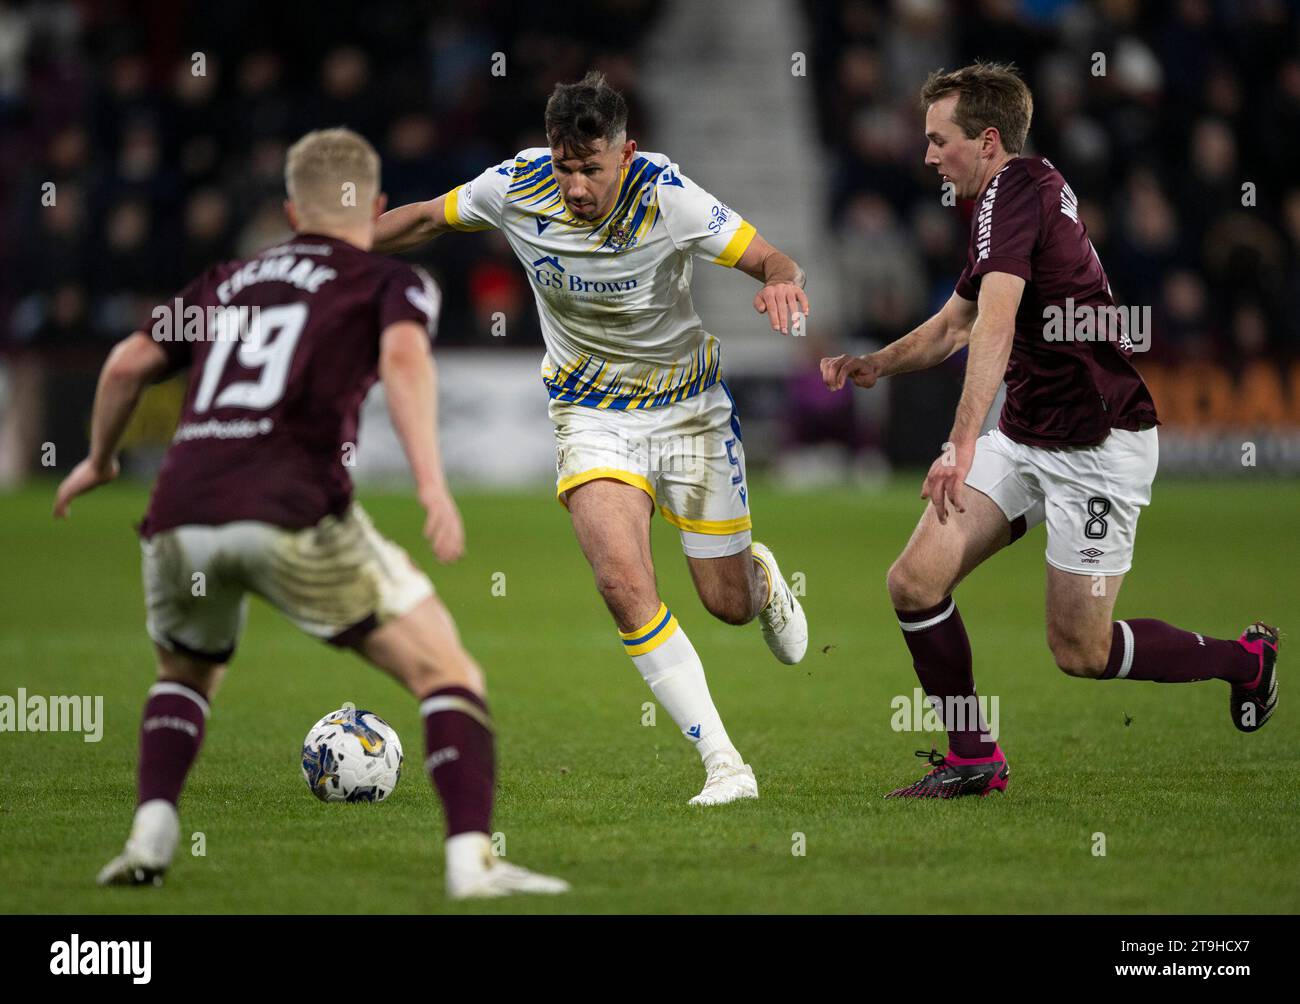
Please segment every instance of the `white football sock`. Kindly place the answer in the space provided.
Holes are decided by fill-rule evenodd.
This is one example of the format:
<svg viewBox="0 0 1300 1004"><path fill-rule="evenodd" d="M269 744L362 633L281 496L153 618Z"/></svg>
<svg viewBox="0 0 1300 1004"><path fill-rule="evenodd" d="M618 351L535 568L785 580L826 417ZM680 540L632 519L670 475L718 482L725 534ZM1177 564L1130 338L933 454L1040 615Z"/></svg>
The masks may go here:
<svg viewBox="0 0 1300 1004"><path fill-rule="evenodd" d="M468 875L478 874L490 867L492 863L491 845L489 835L479 832L467 832L448 837L445 842L445 853L446 869L449 874Z"/></svg>
<svg viewBox="0 0 1300 1004"><path fill-rule="evenodd" d="M128 844L134 850L150 865L163 867L170 866L179 840L179 819L176 807L164 799L152 799L139 806L136 811Z"/></svg>
<svg viewBox="0 0 1300 1004"><path fill-rule="evenodd" d="M707 768L721 762L731 762L738 766L743 762L728 736L710 695L702 664L693 646L666 605L661 603L659 610L649 622L635 631L620 634L625 650L649 686L657 701L670 715L685 737L695 745Z"/></svg>

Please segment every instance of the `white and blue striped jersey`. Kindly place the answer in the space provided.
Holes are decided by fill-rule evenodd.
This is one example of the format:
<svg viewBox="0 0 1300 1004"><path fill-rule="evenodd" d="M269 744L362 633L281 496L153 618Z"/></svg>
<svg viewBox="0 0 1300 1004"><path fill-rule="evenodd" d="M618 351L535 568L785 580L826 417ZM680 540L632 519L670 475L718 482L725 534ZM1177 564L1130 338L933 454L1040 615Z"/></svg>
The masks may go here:
<svg viewBox="0 0 1300 1004"><path fill-rule="evenodd" d="M524 267L534 291L546 349L541 375L552 399L600 409L635 409L655 407L692 397L721 379L719 340L704 330L689 295L693 255L731 268L754 238L755 230L741 215L681 174L680 169L663 154L638 152L622 175L612 211L600 221L584 221L571 216L563 202L548 149L532 147L449 192L445 204L448 224L458 230L500 229Z"/></svg>

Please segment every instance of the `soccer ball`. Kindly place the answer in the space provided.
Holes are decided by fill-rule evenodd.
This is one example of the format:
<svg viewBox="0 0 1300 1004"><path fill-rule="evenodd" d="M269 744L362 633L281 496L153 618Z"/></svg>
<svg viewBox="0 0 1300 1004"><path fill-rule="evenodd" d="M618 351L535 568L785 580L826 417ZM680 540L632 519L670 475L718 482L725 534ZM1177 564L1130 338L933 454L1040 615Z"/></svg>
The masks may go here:
<svg viewBox="0 0 1300 1004"><path fill-rule="evenodd" d="M328 802L382 801L392 793L398 783L404 758L401 743L394 729L373 712L346 707L325 715L309 731L302 748L302 771L308 787L318 799Z"/></svg>

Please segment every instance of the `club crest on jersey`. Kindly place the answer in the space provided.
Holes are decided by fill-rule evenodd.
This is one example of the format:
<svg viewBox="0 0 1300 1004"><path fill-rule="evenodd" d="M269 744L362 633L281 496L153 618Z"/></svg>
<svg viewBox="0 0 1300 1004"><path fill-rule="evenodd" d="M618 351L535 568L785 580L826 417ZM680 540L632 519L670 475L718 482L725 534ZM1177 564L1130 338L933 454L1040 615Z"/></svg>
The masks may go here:
<svg viewBox="0 0 1300 1004"><path fill-rule="evenodd" d="M625 250L632 238L631 225L625 220L611 227L608 238L609 242L618 249Z"/></svg>

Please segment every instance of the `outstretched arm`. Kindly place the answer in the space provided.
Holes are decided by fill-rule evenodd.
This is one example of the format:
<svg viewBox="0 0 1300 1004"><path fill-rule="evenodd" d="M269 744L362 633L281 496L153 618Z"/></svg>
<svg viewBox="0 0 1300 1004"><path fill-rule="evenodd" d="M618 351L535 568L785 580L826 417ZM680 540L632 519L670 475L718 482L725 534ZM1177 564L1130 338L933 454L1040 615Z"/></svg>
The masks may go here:
<svg viewBox="0 0 1300 1004"><path fill-rule="evenodd" d="M437 374L430 351L428 333L414 321L400 321L386 327L381 337L379 372L394 427L411 467L420 501L426 510L425 536L440 562L456 561L464 552L464 529L460 514L447 488L440 455L437 421Z"/></svg>
<svg viewBox="0 0 1300 1004"><path fill-rule="evenodd" d="M846 355L821 360L822 377L829 390L837 391L849 380L861 388L869 388L882 377L929 368L938 364L968 344L977 313L977 304L954 293L941 310L912 331L877 352L862 357Z"/></svg>
<svg viewBox="0 0 1300 1004"><path fill-rule="evenodd" d="M981 284L978 305L978 316L970 333L969 350L963 393L958 405L950 439L954 443L974 443L1005 376L1015 332L1015 320L1025 284L1025 279L1006 273L992 272L986 274Z"/></svg>
<svg viewBox="0 0 1300 1004"><path fill-rule="evenodd" d="M452 229L446 218L446 194L428 201L411 203L385 212L379 218L376 225L372 250L378 253L389 254L405 251L423 244Z"/></svg>
<svg viewBox="0 0 1300 1004"><path fill-rule="evenodd" d="M951 500L956 511L964 512L963 497L965 479L971 467L980 430L1005 375L1015 333L1015 321L1026 280L1008 273L990 272L984 275L980 287L977 318L971 331L963 392L957 408L953 426L943 454L930 468L921 496L930 500L942 524L947 518L946 500Z"/></svg>
<svg viewBox="0 0 1300 1004"><path fill-rule="evenodd" d="M59 486L53 510L55 518L66 518L72 499L116 478L119 470L116 454L117 446L144 389L167 371L170 362L162 347L143 331L137 331L117 344L110 353L100 373L92 413L89 455L74 468Z"/></svg>
<svg viewBox="0 0 1300 1004"><path fill-rule="evenodd" d="M773 330L789 335L792 324L797 328L802 318L810 312L809 301L804 291L805 273L795 261L775 248L759 234L755 234L745 251L736 262L735 267L763 283L763 287L755 297L753 304L758 314L767 314Z"/></svg>

